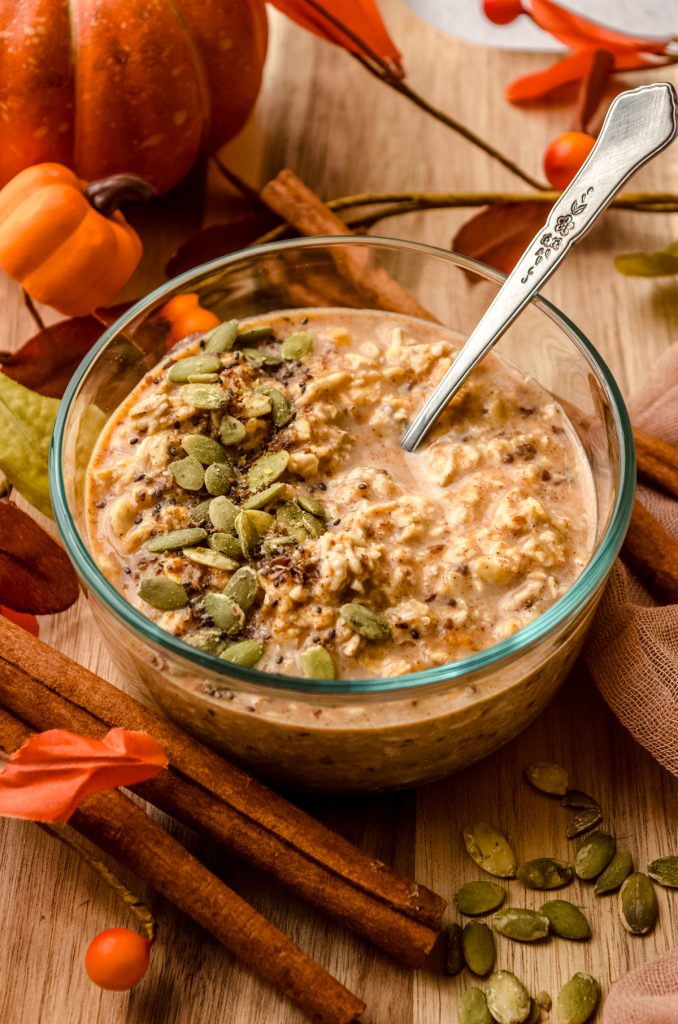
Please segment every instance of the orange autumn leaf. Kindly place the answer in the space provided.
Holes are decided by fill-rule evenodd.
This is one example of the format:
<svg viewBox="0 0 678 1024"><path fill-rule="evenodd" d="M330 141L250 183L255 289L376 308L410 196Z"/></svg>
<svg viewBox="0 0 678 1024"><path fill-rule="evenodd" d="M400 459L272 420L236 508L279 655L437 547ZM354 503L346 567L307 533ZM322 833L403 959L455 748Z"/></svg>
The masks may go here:
<svg viewBox="0 0 678 1024"><path fill-rule="evenodd" d="M529 14L538 25L565 45L570 50L577 50L595 48L616 51L629 51L651 53L663 53L671 39L660 40L634 37L627 34L615 31L563 8L552 0L530 0Z"/></svg>
<svg viewBox="0 0 678 1024"><path fill-rule="evenodd" d="M387 31L374 0L270 0L274 6L304 28L335 44L343 47L353 53L366 54L366 50L360 45L359 40L381 59L393 62L399 69L402 56ZM341 26L349 31L344 33Z"/></svg>
<svg viewBox="0 0 678 1024"><path fill-rule="evenodd" d="M506 88L506 97L510 102L517 103L543 99L561 87L580 81L585 77L591 64L593 50L588 49L579 51L562 58L552 65L540 71L521 76L510 83ZM638 70L650 66L654 63L653 58L640 54L636 50L623 53L613 51L613 71L625 71Z"/></svg>
<svg viewBox="0 0 678 1024"><path fill-rule="evenodd" d="M89 794L106 789L132 785L149 779L167 766L168 760L161 745L148 734L114 728L101 740L81 736L65 730L54 729L31 736L10 758L8 764L0 774L0 816L47 822L65 822L76 809L80 801Z"/></svg>
<svg viewBox="0 0 678 1024"><path fill-rule="evenodd" d="M486 208L466 221L455 235L452 244L453 250L507 273L511 271L533 237L543 224L548 210L548 204L535 202L501 204Z"/></svg>

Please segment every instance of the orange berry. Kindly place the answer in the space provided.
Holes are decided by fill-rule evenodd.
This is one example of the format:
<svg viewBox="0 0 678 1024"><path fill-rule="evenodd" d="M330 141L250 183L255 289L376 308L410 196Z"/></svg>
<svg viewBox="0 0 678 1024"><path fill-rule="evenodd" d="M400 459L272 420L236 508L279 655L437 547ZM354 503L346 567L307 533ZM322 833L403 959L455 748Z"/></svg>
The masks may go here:
<svg viewBox="0 0 678 1024"><path fill-rule="evenodd" d="M143 977L148 967L151 943L136 932L123 928L112 928L104 931L94 938L85 954L85 967L90 980L103 989L114 991L124 991L136 985Z"/></svg>
<svg viewBox="0 0 678 1024"><path fill-rule="evenodd" d="M568 185L582 165L589 154L595 143L595 139L588 134L580 131L568 131L555 138L546 149L544 156L544 169L547 179L554 188L563 190Z"/></svg>
<svg viewBox="0 0 678 1024"><path fill-rule="evenodd" d="M520 14L524 13L521 0L483 0L483 10L486 17L492 22L499 25L508 24L517 18Z"/></svg>

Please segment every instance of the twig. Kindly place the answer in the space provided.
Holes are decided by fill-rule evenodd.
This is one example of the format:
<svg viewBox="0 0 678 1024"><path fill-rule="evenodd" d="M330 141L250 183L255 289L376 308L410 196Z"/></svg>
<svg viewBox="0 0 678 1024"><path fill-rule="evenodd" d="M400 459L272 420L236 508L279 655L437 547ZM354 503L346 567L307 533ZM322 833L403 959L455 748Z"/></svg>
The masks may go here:
<svg viewBox="0 0 678 1024"><path fill-rule="evenodd" d="M31 297L25 289L22 289L23 299L25 305L27 309L39 330L45 330L45 325L40 315L35 306Z"/></svg>

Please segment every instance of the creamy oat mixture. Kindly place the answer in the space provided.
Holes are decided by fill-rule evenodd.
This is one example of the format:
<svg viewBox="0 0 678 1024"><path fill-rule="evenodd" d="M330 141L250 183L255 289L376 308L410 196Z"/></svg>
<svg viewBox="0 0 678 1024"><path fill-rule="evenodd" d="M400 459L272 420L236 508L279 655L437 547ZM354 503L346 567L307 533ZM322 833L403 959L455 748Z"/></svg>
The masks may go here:
<svg viewBox="0 0 678 1024"><path fill-rule="evenodd" d="M449 367L461 342L442 327L378 311L290 311L222 326L203 338L189 338L143 379L110 419L99 439L87 474L88 535L94 558L111 583L144 614L189 643L230 660L269 671L315 678L393 676L455 661L509 636L539 615L570 587L590 557L595 532L595 501L589 468L572 428L560 407L538 384L496 355L486 358L448 408L427 445L414 455L401 451L398 441L405 425Z"/></svg>

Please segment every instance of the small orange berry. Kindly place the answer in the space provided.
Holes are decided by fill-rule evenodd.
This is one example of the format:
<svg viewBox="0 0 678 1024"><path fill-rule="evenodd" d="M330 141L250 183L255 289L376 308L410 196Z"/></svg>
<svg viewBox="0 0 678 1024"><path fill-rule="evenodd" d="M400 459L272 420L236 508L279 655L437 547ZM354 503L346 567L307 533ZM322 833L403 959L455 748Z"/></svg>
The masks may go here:
<svg viewBox="0 0 678 1024"><path fill-rule="evenodd" d="M104 989L115 991L124 991L134 986L142 979L148 968L151 942L135 932L125 928L112 928L104 931L94 938L85 954L85 965L88 976L95 984Z"/></svg>
<svg viewBox="0 0 678 1024"><path fill-rule="evenodd" d="M555 138L546 149L544 156L544 169L547 179L554 188L561 189L566 188L586 159L595 143L595 139L588 134L580 131L568 131Z"/></svg>
<svg viewBox="0 0 678 1024"><path fill-rule="evenodd" d="M521 0L483 0L483 10L486 17L492 22L499 25L508 24L517 18L520 14L524 13Z"/></svg>

